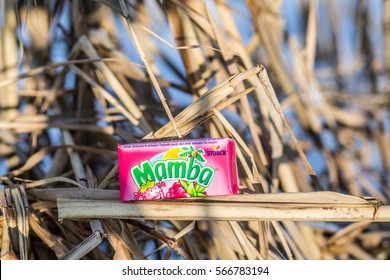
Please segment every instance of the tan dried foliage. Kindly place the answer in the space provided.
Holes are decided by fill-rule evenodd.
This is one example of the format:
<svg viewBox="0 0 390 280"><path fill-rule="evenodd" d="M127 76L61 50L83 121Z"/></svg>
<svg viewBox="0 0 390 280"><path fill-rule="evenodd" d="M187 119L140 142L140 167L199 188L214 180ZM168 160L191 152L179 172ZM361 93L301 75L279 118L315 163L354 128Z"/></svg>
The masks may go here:
<svg viewBox="0 0 390 280"><path fill-rule="evenodd" d="M390 57L388 52L380 59L373 41L368 39L370 15L367 6L360 4L354 20L361 35L354 64L343 63L341 45L344 38L337 28L344 19L343 10L338 9L339 1L300 1L297 9L303 22L301 39L290 32L281 10L286 1L247 0L238 6L226 0L205 1L201 0L134 1L116 0L82 1L54 1L47 7L45 1L17 7L9 0L0 5L0 172L0 207L1 259L197 259L390 259L390 205L390 175L389 90L378 81L390 78ZM116 144L164 139L230 137L236 140L241 194L236 196L158 201L120 202ZM390 1L384 1L383 18L383 50L390 47ZM318 18L320 9L327 13L331 35L329 45L322 46L319 35L325 23ZM366 88L357 94L342 84L364 75ZM317 68L326 57L326 67ZM249 26L245 36L242 32L243 26Z"/></svg>

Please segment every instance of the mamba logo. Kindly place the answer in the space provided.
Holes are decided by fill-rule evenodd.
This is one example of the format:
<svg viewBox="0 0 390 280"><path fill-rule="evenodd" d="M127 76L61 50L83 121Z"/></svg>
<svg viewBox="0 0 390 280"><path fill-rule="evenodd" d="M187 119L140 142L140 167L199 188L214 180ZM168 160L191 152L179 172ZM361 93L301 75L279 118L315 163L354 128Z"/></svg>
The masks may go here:
<svg viewBox="0 0 390 280"><path fill-rule="evenodd" d="M201 149L195 150L194 146L184 146L180 150L174 158L166 158L161 160L157 160L153 162L149 160L142 161L139 165L134 166L130 170L131 175L138 188L149 180L150 181L184 180L196 182L200 185L207 187L209 186L215 174L215 171L212 167L205 165L206 161L203 156L205 152Z"/></svg>

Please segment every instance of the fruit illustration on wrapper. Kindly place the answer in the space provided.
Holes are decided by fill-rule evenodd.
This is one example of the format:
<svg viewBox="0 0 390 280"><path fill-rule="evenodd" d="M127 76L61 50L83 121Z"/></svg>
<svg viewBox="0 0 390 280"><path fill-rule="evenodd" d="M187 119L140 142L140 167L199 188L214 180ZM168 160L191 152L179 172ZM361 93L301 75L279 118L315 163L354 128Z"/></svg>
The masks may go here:
<svg viewBox="0 0 390 280"><path fill-rule="evenodd" d="M158 182L156 183L153 181L148 180L148 181L141 185L140 191L134 193L134 200L152 200L168 198L181 198L198 197L202 197L207 196L206 187L202 186L195 182L188 182L184 180L179 180L173 183L166 193L164 194L163 188L166 187L165 182Z"/></svg>
<svg viewBox="0 0 390 280"><path fill-rule="evenodd" d="M166 194L166 198L181 198L196 197L200 197L207 196L206 187L202 186L195 182L189 182L182 180L180 180L176 182L171 186Z"/></svg>
<svg viewBox="0 0 390 280"><path fill-rule="evenodd" d="M172 148L166 152L162 158L164 162L168 160L181 160L186 159L188 164L188 172L184 171L187 179L179 179L171 184L172 181L167 178L161 178L167 175L167 173L173 174L176 171L178 176L178 168L171 172L161 169L153 169L152 167L148 169L149 166L143 166L143 168L138 168L138 174L145 177L147 176L151 178L141 184L138 191L133 194L135 200L148 200L181 198L198 197L207 196L206 188L208 187L201 183L197 182L196 176L191 175L194 169L195 171L195 175L200 172L201 168L205 166L206 160L204 157L205 151L202 149L195 149L193 145L190 145L179 148ZM206 172L206 176L202 177L206 183L207 178L211 179L214 171L209 168ZM152 170L156 172L160 172L160 178L156 174L148 173L144 170ZM157 162L162 166L162 161L152 161L149 162L152 164ZM157 183L155 183L155 178L157 179ZM162 167L166 168L166 164ZM159 183L158 180L162 180Z"/></svg>
<svg viewBox="0 0 390 280"><path fill-rule="evenodd" d="M139 143L118 145L118 157L120 180L120 197L122 201L141 200L154 200L198 197L234 194L238 193L238 180L235 153L235 144L233 139L213 139L200 139L156 142L150 143Z"/></svg>
<svg viewBox="0 0 390 280"><path fill-rule="evenodd" d="M164 193L162 188L165 186L165 182L159 182L155 184L155 182L150 180L148 180L148 181L141 185L141 187L138 192L134 193L134 199L137 200L146 200L163 199L164 197Z"/></svg>
<svg viewBox="0 0 390 280"><path fill-rule="evenodd" d="M166 194L166 198L186 198L191 197L185 190L181 185L180 182L174 182L172 186L171 186Z"/></svg>
<svg viewBox="0 0 390 280"><path fill-rule="evenodd" d="M207 196L206 187L203 186L194 181L179 180L175 182L171 186L166 194L166 198L183 198L194 197ZM202 165L207 161L203 158L204 153L205 153L203 149L196 149L191 145L189 146L185 146L181 148L181 152L178 153L179 156L184 157L193 158Z"/></svg>

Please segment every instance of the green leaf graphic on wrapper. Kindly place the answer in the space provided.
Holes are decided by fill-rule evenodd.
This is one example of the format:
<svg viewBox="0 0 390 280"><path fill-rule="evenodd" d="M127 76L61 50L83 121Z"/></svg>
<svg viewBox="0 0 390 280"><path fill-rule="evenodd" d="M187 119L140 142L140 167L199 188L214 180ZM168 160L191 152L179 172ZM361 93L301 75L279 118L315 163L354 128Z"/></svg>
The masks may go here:
<svg viewBox="0 0 390 280"><path fill-rule="evenodd" d="M200 197L207 196L207 195L203 193L207 190L206 189L204 186L200 185L197 183L196 182L195 186L193 182L187 182L183 180L179 180L179 182L183 189L192 197Z"/></svg>
<svg viewBox="0 0 390 280"><path fill-rule="evenodd" d="M204 150L202 149L198 149L196 150L191 144L189 147L185 146L181 148L182 152L181 152L177 155L184 157L193 157L198 161L201 163L205 163L206 161L203 156L204 154Z"/></svg>
<svg viewBox="0 0 390 280"><path fill-rule="evenodd" d="M150 180L147 181L141 185L139 190L142 194L144 192L149 188L154 186L154 181Z"/></svg>

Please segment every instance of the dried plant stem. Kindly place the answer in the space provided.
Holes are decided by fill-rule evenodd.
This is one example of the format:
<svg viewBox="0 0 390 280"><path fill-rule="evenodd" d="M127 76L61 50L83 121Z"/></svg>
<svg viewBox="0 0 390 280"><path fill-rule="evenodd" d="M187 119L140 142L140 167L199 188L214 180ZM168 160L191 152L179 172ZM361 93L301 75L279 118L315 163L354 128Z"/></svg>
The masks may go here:
<svg viewBox="0 0 390 280"><path fill-rule="evenodd" d="M220 197L196 200L185 200L185 204L181 200L145 201L134 203L124 203L112 201L107 201L72 199L58 198L59 219L111 218L132 219L144 218L149 219L192 220L234 220L238 221L261 220L329 221L390 221L390 206L380 206L379 202L372 201L361 198L326 192L314 192L316 193L278 194L264 194L227 197Z"/></svg>

